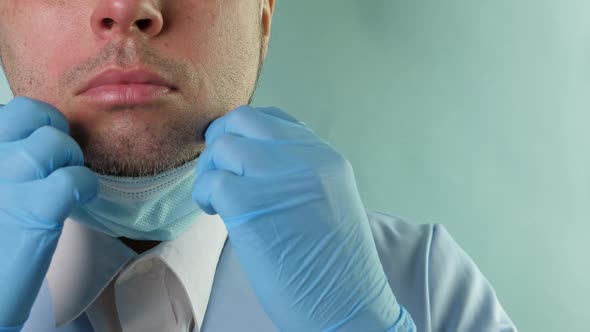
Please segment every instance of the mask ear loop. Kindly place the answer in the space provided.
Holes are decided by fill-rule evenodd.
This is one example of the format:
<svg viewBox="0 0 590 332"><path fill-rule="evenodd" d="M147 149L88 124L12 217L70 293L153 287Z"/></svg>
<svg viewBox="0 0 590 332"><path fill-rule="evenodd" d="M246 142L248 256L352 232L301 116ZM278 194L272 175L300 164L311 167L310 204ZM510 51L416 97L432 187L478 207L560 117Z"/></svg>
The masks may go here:
<svg viewBox="0 0 590 332"><path fill-rule="evenodd" d="M260 11L260 18L261 20L263 16L264 4L265 0L261 0Z"/></svg>

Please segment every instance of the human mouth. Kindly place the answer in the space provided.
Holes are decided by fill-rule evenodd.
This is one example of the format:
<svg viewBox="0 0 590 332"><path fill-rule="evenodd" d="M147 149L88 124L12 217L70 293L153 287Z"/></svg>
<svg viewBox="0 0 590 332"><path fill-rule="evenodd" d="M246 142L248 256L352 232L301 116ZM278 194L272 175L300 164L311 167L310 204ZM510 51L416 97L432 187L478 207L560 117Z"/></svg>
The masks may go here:
<svg viewBox="0 0 590 332"><path fill-rule="evenodd" d="M138 68L131 70L111 69L104 71L91 79L81 88L77 94L94 104L105 105L133 105L144 104L156 101L167 96L178 89L160 76L156 74L146 70Z"/></svg>

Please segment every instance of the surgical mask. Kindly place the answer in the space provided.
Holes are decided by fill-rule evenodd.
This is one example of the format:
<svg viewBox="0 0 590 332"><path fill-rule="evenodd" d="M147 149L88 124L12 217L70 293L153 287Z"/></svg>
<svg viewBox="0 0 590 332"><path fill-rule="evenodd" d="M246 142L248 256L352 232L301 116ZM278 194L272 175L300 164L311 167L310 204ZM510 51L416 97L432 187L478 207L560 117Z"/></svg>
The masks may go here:
<svg viewBox="0 0 590 332"><path fill-rule="evenodd" d="M88 204L76 206L70 216L74 220L113 237L124 237L137 240L148 240L163 241L175 239L187 229L197 218L202 212L198 205L192 201L192 189L195 177L196 160L153 177L141 177L135 178L98 175L99 191L96 198Z"/></svg>

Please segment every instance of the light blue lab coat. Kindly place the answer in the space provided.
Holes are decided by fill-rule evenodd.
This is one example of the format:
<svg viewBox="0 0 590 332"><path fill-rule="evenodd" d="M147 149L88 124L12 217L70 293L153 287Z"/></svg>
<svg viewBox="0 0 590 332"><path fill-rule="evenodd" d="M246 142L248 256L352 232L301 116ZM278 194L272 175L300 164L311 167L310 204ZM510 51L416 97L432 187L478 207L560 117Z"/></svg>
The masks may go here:
<svg viewBox="0 0 590 332"><path fill-rule="evenodd" d="M456 243L442 225L420 225L407 222L399 218L376 212L369 212L369 219L380 258L390 284L399 303L409 312L415 323L418 331L475 331L479 332L494 331L516 331L515 327L501 306L492 287L467 255ZM260 332L277 331L257 300L242 271L229 241L227 241L218 265L209 302L201 332L255 331ZM45 281L23 331L32 332L89 332L93 330L85 314L59 329L55 329L55 317L47 282Z"/></svg>

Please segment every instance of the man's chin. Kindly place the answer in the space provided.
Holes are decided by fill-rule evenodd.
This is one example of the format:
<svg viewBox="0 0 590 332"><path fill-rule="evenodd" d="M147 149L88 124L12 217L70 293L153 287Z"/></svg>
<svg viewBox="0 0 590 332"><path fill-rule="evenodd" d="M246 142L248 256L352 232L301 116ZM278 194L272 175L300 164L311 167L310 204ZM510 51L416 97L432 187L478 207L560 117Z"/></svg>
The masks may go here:
<svg viewBox="0 0 590 332"><path fill-rule="evenodd" d="M120 159L114 158L94 158L90 157L85 160L85 166L97 174L101 175L121 177L152 177L194 161L199 157L201 151L197 151L191 154L166 156L154 154L149 156L124 157Z"/></svg>
<svg viewBox="0 0 590 332"><path fill-rule="evenodd" d="M71 135L83 151L85 166L100 175L123 177L147 177L159 174L197 159L204 146L195 139L194 128L172 128L168 130L151 130L142 126L138 123L134 123L131 128L125 128L118 130L113 127L97 127L93 128L78 126L71 127Z"/></svg>

